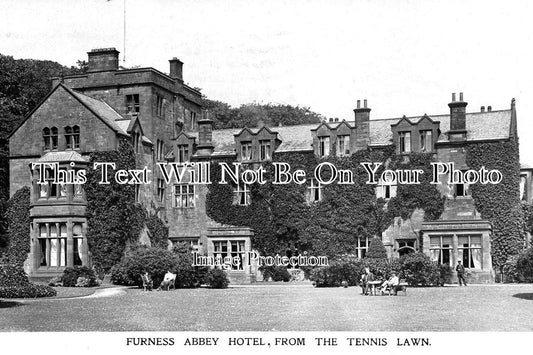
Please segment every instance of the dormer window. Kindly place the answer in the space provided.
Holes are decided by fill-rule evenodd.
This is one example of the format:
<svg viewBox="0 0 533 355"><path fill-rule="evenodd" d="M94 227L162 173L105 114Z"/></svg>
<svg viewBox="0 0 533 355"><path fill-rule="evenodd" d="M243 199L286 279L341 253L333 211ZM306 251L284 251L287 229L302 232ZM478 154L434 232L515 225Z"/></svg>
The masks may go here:
<svg viewBox="0 0 533 355"><path fill-rule="evenodd" d="M43 130L44 150L57 150L58 148L58 129L55 127L50 128L46 127Z"/></svg>
<svg viewBox="0 0 533 355"><path fill-rule="evenodd" d="M259 141L260 147L260 158L262 161L271 159L271 145L270 140L261 140Z"/></svg>
<svg viewBox="0 0 533 355"><path fill-rule="evenodd" d="M139 98L139 94L134 94L130 95L126 95L126 113L135 116L137 116L140 110Z"/></svg>
<svg viewBox="0 0 533 355"><path fill-rule="evenodd" d="M420 132L420 151L423 152L430 152L434 149L432 149L433 144L432 137L432 131L430 130L423 130L421 131Z"/></svg>
<svg viewBox="0 0 533 355"><path fill-rule="evenodd" d="M399 143L400 153L410 153L411 151L411 132L399 132Z"/></svg>
<svg viewBox="0 0 533 355"><path fill-rule="evenodd" d="M241 145L241 157L243 161L253 160L252 159L252 142L250 141L246 141L248 142L242 142Z"/></svg>
<svg viewBox="0 0 533 355"><path fill-rule="evenodd" d="M341 135L337 137L337 155L340 156L346 156L350 154L350 136L348 135Z"/></svg>
<svg viewBox="0 0 533 355"><path fill-rule="evenodd" d="M79 149L80 147L80 130L78 125L71 127L69 126L65 127L65 138L66 146L65 144L66 149Z"/></svg>
<svg viewBox="0 0 533 355"><path fill-rule="evenodd" d="M183 145L178 145L177 149L178 151L178 156L177 158L179 163L183 163L188 161L189 159L189 146L186 144L181 144Z"/></svg>
<svg viewBox="0 0 533 355"><path fill-rule="evenodd" d="M326 136L322 136L324 137L318 137L319 145L319 152L318 152L320 157L325 157L329 155L330 147L330 137Z"/></svg>

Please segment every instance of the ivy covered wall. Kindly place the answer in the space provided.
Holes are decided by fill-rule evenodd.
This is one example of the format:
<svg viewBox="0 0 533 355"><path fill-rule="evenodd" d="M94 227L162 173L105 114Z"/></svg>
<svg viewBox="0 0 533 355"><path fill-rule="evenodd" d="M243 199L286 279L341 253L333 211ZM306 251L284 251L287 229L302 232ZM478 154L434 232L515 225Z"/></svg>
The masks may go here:
<svg viewBox="0 0 533 355"><path fill-rule="evenodd" d="M1 258L6 262L22 267L30 251L30 191L29 187L23 187L16 192L8 201L6 214L9 227L8 228L7 247Z"/></svg>
<svg viewBox="0 0 533 355"><path fill-rule="evenodd" d="M217 184L222 174L218 162L212 162L213 184L209 185L206 204L207 214L217 222L238 226L245 226L254 229L253 247L266 255L284 254L287 249L298 248L299 252L307 251L312 254L333 257L348 253L356 253L357 237L372 237L381 234L391 223L396 215L408 219L417 207L426 209L425 219L432 220L439 218L444 206L444 200L434 185L429 185L431 154L411 154L405 163L403 158L394 154L394 146L386 149L359 151L348 157L331 156L320 160L312 153L276 153L272 159L276 162L287 162L292 170L301 169L305 171L308 181L302 185L292 183L285 185L271 185L273 168L271 163L264 163L267 183L263 185L255 184L251 186L251 203L248 207L233 204L234 199L233 186ZM366 184L368 176L360 162L379 162L383 164L378 170L378 176L385 169L424 169L420 185L399 185L397 189L397 197L390 199L387 205L384 199L376 197L375 189L377 185ZM316 203L307 203L309 181L317 164L327 161L331 163L339 169L347 169L354 173L354 184L343 185L335 183L323 186L321 202ZM327 180L327 173L322 176Z"/></svg>
<svg viewBox="0 0 533 355"><path fill-rule="evenodd" d="M483 165L487 169L498 169L503 175L503 180L498 184L492 185L472 184L471 193L475 201L476 208L481 214L482 218L489 220L493 224L492 251L493 267L502 268L509 257L517 255L523 250L525 238L526 224L519 196L520 174L519 147L517 139L512 139L506 142L483 143L471 144L467 146L466 164L472 169L479 170Z"/></svg>
<svg viewBox="0 0 533 355"><path fill-rule="evenodd" d="M121 260L128 241L136 241L144 225L146 213L143 207L135 202L135 185L122 185L117 183L114 178L114 172L110 169L108 179L110 184L99 184L101 176L101 170L92 168L94 162L116 162L116 169L135 169L135 156L131 144L125 140L121 140L118 150L114 151L99 152L91 153L90 158L90 167L87 172L87 181L85 188L88 203L86 212L88 224L87 237L92 263L98 270L106 272Z"/></svg>

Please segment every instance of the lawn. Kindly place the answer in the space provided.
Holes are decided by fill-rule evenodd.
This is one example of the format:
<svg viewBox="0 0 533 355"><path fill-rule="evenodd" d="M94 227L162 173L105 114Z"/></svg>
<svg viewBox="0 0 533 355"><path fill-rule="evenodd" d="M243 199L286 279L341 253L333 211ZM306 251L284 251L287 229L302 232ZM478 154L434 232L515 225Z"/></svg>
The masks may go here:
<svg viewBox="0 0 533 355"><path fill-rule="evenodd" d="M112 297L53 300L40 299L27 302L0 302L0 330L5 331L194 331L418 331L533 331L533 285L500 285L429 288L408 288L406 296L361 296L359 288L315 288L310 285L284 285L236 287L223 290L199 289L184 289L146 292L136 289L129 289L124 293Z"/></svg>

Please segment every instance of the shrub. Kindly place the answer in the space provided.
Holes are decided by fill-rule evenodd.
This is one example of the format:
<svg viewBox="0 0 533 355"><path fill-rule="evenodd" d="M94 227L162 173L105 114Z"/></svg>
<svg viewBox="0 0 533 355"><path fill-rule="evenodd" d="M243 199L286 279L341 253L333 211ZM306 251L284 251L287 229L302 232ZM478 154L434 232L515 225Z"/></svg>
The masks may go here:
<svg viewBox="0 0 533 355"><path fill-rule="evenodd" d="M56 290L46 285L36 285L29 282L27 276L21 266L13 264L7 264L3 265L0 265L0 298L24 298L47 297L51 297L57 294Z"/></svg>
<svg viewBox="0 0 533 355"><path fill-rule="evenodd" d="M159 285L163 279L166 272L175 270L177 263L176 256L171 252L167 250L155 247L142 246L135 246L128 250L122 262L117 267L113 269L111 278L114 284L121 284L142 286L142 281L140 275L146 271L151 275L155 288Z"/></svg>
<svg viewBox="0 0 533 355"><path fill-rule="evenodd" d="M263 265L258 269L262 272L264 280L268 280L270 278L274 281L280 281L287 282L291 280L291 275L285 266L269 266Z"/></svg>
<svg viewBox="0 0 533 355"><path fill-rule="evenodd" d="M5 264L0 266L0 287L6 287L22 285L29 283L28 278L22 267L12 264Z"/></svg>
<svg viewBox="0 0 533 355"><path fill-rule="evenodd" d="M209 269L209 267L193 266L193 254L191 253L190 246L186 243L177 243L172 250L176 258L177 263L172 272L176 274L176 287L181 288L189 288L198 287L202 284Z"/></svg>
<svg viewBox="0 0 533 355"><path fill-rule="evenodd" d="M135 281L129 278L128 272L128 268L126 266L122 261L121 263L114 265L111 270L111 281L113 284L120 285L124 285L131 286L135 285Z"/></svg>
<svg viewBox="0 0 533 355"><path fill-rule="evenodd" d="M398 261L398 265L401 278L405 279L410 285L419 285L423 286L432 285L439 285L440 271L438 265L434 262L426 255L420 252L403 255Z"/></svg>
<svg viewBox="0 0 533 355"><path fill-rule="evenodd" d="M48 297L52 297L57 295L57 291L51 287L46 285L37 285L29 283L21 285L15 286L0 287L0 298L27 298Z"/></svg>
<svg viewBox="0 0 533 355"><path fill-rule="evenodd" d="M86 266L76 266L74 267L67 267L64 271L61 280L64 287L73 287L78 286L78 278L87 278L86 287L92 287L98 285L97 279L92 269Z"/></svg>
<svg viewBox="0 0 533 355"><path fill-rule="evenodd" d="M370 259L387 259L387 253L385 248L380 238L373 237L369 245L368 251L365 256L365 258Z"/></svg>
<svg viewBox="0 0 533 355"><path fill-rule="evenodd" d="M526 252L521 253L516 264L517 271L520 279L520 281L527 282L533 282L533 248L531 247L525 251Z"/></svg>
<svg viewBox="0 0 533 355"><path fill-rule="evenodd" d="M442 286L445 284L449 284L452 283L452 277L453 271L451 267L451 266L445 264L441 264L438 266L439 270L439 285Z"/></svg>
<svg viewBox="0 0 533 355"><path fill-rule="evenodd" d="M514 256L509 256L506 261L502 266L501 270L503 274L501 282L502 281L506 283L510 283L519 282L521 278L520 275L517 265L519 259L519 255L512 255Z"/></svg>
<svg viewBox="0 0 533 355"><path fill-rule="evenodd" d="M329 266L316 268L311 271L310 280L313 281L316 287L339 287L345 280L350 287L358 284L359 278L364 268L364 262L351 255L345 255L336 260L332 261Z"/></svg>
<svg viewBox="0 0 533 355"><path fill-rule="evenodd" d="M229 283L229 280L226 274L227 273L220 269L210 269L207 273L205 277L205 282L209 287L214 288L220 289L227 288Z"/></svg>

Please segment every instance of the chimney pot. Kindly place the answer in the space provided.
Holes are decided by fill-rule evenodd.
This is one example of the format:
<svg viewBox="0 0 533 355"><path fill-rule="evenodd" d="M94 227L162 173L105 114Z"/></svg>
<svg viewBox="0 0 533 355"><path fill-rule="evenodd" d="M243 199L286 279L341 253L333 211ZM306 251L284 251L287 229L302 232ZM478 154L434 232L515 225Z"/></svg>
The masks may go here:
<svg viewBox="0 0 533 355"><path fill-rule="evenodd" d="M357 100L357 108L360 108L360 100Z"/></svg>
<svg viewBox="0 0 533 355"><path fill-rule="evenodd" d="M481 106L481 107L480 111L483 112L485 112L485 106Z"/></svg>
<svg viewBox="0 0 533 355"><path fill-rule="evenodd" d="M463 101L463 94L464 93L460 92L459 101Z"/></svg>
<svg viewBox="0 0 533 355"><path fill-rule="evenodd" d="M329 122L333 122L333 118L329 118Z"/></svg>
<svg viewBox="0 0 533 355"><path fill-rule="evenodd" d="M367 108L367 99L364 99L364 108Z"/></svg>
<svg viewBox="0 0 533 355"><path fill-rule="evenodd" d="M335 118L335 122L338 122L340 120L337 118Z"/></svg>
<svg viewBox="0 0 533 355"><path fill-rule="evenodd" d="M452 102L455 102L456 100L456 94L454 93L452 93Z"/></svg>
<svg viewBox="0 0 533 355"><path fill-rule="evenodd" d="M487 106L487 110L488 112L492 111L492 107L491 106Z"/></svg>

